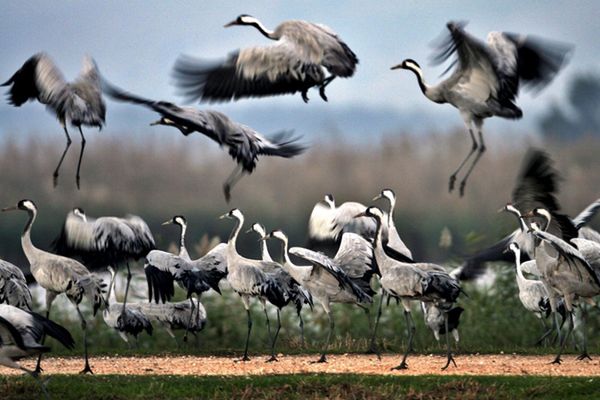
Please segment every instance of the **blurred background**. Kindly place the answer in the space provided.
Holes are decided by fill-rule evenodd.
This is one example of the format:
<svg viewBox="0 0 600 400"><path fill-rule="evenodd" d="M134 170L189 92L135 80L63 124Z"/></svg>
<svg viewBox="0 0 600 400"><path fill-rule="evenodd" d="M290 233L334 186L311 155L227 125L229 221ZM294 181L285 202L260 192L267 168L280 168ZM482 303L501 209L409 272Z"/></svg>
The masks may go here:
<svg viewBox="0 0 600 400"><path fill-rule="evenodd" d="M491 3L414 1L348 2L235 2L231 1L177 2L146 1L66 2L21 1L4 4L0 33L0 81L8 79L34 52L47 51L69 80L77 75L83 54L93 55L106 79L134 93L157 99L179 101L169 77L174 60L183 53L209 59L222 58L235 49L269 42L248 26L225 29L221 26L243 13L254 15L270 28L287 19L304 19L329 25L358 55L360 62L355 78L335 80L328 88L329 103L324 103L315 91L309 92L310 102L304 105L299 95L209 105L265 134L293 128L311 148L305 154L291 160L263 158L254 174L241 180L233 190L231 204L224 203L222 185L235 163L209 139L197 134L185 138L175 129L147 126L157 118L151 111L107 100L107 127L100 132L84 129L88 141L83 165L81 191L75 188L74 175L79 149L79 136L73 131L74 142L64 163L57 189L52 186L52 172L64 148L64 136L58 123L40 104L32 103L16 108L0 101L0 206L14 205L21 198L32 198L41 210L32 231L34 244L47 249L60 231L66 213L75 206L83 208L89 216L136 214L147 220L160 249L169 249L178 239L178 229L159 224L179 213L188 217L188 246L197 257L210 237L227 238L233 223L216 218L236 206L245 212L248 224L259 220L269 229L281 228L289 234L292 245L305 245L307 221L313 205L331 192L338 202L357 201L367 204L386 186L397 193L396 222L399 232L418 260L438 261L452 268L467 254L492 243L515 228L514 219L495 212L508 201L523 157L529 147L541 147L551 154L563 178L559 199L565 211L572 216L599 196L600 178L600 56L596 45L600 32L596 21L599 5L594 1L502 2ZM471 146L458 112L451 107L432 104L421 94L412 73L388 69L408 57L420 62L429 81L436 83L445 66L431 67L428 63L432 47L450 19L471 21L466 30L483 40L492 29L533 34L574 44L576 49L569 64L542 94L521 93L517 103L525 110L522 121L487 120L484 130L488 149L471 178L464 199L447 192L447 179ZM498 343L526 345L536 339L515 331L513 337L502 336L518 309L498 298L475 295L465 315L473 348L481 348L482 329L474 321L497 323ZM0 214L0 257L27 269L19 238L26 219L24 213ZM225 322L229 302L242 311L240 300L228 294L223 298L208 298L224 306L206 310L225 316L209 326L208 339L235 328ZM497 266L503 287L481 289L486 294L515 293L511 267ZM368 328L351 322L363 314L358 309L337 326L357 339ZM239 252L252 257L259 255L259 244L252 234L240 237ZM398 330L389 325L383 336L394 341ZM240 335L244 335L245 319L239 314ZM146 287L140 284L136 293L142 299ZM538 324L527 328L537 333Z"/></svg>

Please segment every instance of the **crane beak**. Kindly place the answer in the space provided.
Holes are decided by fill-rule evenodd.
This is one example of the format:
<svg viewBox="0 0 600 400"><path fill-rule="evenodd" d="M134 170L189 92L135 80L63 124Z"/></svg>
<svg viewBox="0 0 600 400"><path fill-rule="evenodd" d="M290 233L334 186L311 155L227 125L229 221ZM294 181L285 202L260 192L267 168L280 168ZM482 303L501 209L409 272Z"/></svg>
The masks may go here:
<svg viewBox="0 0 600 400"><path fill-rule="evenodd" d="M503 207L499 209L498 208L497 213L501 213L505 211L506 211L506 207Z"/></svg>
<svg viewBox="0 0 600 400"><path fill-rule="evenodd" d="M398 64L398 65L393 66L389 69L393 70L400 69L402 68L402 64Z"/></svg>
<svg viewBox="0 0 600 400"><path fill-rule="evenodd" d="M165 226L164 225L172 224L172 222L173 221L170 220L163 222L161 225Z"/></svg>
<svg viewBox="0 0 600 400"><path fill-rule="evenodd" d="M383 196L384 195L380 194L376 196L372 199L372 201L376 201L383 198Z"/></svg>
<svg viewBox="0 0 600 400"><path fill-rule="evenodd" d="M362 212L364 213L360 213L354 216L353 218L357 218L366 217L366 213Z"/></svg>
<svg viewBox="0 0 600 400"><path fill-rule="evenodd" d="M149 124L150 126L161 125L161 120L158 120Z"/></svg>
<svg viewBox="0 0 600 400"><path fill-rule="evenodd" d="M228 214L224 214L220 216L219 215L218 219L223 219L228 217Z"/></svg>
<svg viewBox="0 0 600 400"><path fill-rule="evenodd" d="M223 27L226 28L237 25L237 21L235 20L232 21L224 25Z"/></svg>
<svg viewBox="0 0 600 400"><path fill-rule="evenodd" d="M18 210L18 207L16 206L12 206L10 207L6 207L1 210L2 212Z"/></svg>
<svg viewBox="0 0 600 400"><path fill-rule="evenodd" d="M254 229L250 228L246 230L245 233L250 233L254 231L252 230Z"/></svg>

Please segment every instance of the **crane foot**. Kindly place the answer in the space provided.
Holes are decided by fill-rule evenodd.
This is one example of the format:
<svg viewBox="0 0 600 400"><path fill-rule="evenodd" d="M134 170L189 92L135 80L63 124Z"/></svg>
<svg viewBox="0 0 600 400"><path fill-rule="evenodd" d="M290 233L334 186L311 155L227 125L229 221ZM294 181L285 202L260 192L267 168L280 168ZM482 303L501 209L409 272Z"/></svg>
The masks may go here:
<svg viewBox="0 0 600 400"><path fill-rule="evenodd" d="M88 373L93 375L94 374L89 364L86 364L83 370L78 373L82 375L84 374L88 374Z"/></svg>
<svg viewBox="0 0 600 400"><path fill-rule="evenodd" d="M310 362L311 364L322 363L326 363L327 361L326 356L324 353L318 360Z"/></svg>
<svg viewBox="0 0 600 400"><path fill-rule="evenodd" d="M455 175L451 175L449 179L449 185L448 183L449 190L448 190L450 194L454 189L455 184L456 180L456 176Z"/></svg>
<svg viewBox="0 0 600 400"><path fill-rule="evenodd" d="M592 359L587 352L585 352L583 353L577 357L577 360L580 361L587 359L591 361Z"/></svg>
<svg viewBox="0 0 600 400"><path fill-rule="evenodd" d="M550 364L556 364L560 365L562 362L561 358L559 357L561 356L557 356Z"/></svg>
<svg viewBox="0 0 600 400"><path fill-rule="evenodd" d="M390 370L403 370L408 369L408 366L406 362L404 361L402 361L398 366L390 368L392 369Z"/></svg>
<svg viewBox="0 0 600 400"><path fill-rule="evenodd" d="M305 91L302 91L302 98L305 103L308 103L309 99L307 95L307 90L303 90Z"/></svg>
<svg viewBox="0 0 600 400"><path fill-rule="evenodd" d="M457 365L452 354L449 354L447 360L447 362L444 367L441 368L441 370L445 370L449 367L451 363L455 366L453 367L457 367Z"/></svg>
<svg viewBox="0 0 600 400"><path fill-rule="evenodd" d="M266 360L267 363L273 362L277 362L279 361L276 356L272 355L269 359Z"/></svg>
<svg viewBox="0 0 600 400"><path fill-rule="evenodd" d="M326 102L328 101L328 99L325 93L325 86L321 86L319 90L320 97Z"/></svg>
<svg viewBox="0 0 600 400"><path fill-rule="evenodd" d="M374 354L377 356L378 360L381 360L381 356L376 344L372 342L366 352L366 354Z"/></svg>
<svg viewBox="0 0 600 400"><path fill-rule="evenodd" d="M245 362L250 361L250 358L246 355L245 355L240 359L235 360L235 362Z"/></svg>

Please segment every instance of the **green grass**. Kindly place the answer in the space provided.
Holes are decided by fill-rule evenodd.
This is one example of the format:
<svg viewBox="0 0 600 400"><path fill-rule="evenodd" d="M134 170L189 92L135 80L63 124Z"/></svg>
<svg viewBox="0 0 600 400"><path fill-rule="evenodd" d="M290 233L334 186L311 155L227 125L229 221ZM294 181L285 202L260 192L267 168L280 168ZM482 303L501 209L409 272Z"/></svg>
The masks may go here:
<svg viewBox="0 0 600 400"><path fill-rule="evenodd" d="M53 376L46 386L52 398L65 400L85 398L89 400L112 399L179 399L205 398L224 399L314 399L318 398L341 399L378 399L402 397L408 399L509 399L516 398L539 399L574 399L597 398L598 379L581 377L574 378L556 377L507 377L481 376L463 377L441 376L370 376L345 374L341 375L280 375L265 377L195 377L163 376L159 377L131 376ZM3 400L13 400L39 397L40 387L30 377L0 377L0 391Z"/></svg>

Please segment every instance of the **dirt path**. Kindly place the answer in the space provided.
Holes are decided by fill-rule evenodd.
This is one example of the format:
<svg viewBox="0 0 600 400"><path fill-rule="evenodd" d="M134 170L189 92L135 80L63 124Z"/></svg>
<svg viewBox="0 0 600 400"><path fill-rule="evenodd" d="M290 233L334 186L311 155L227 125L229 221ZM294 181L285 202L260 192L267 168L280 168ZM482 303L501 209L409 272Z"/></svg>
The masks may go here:
<svg viewBox="0 0 600 400"><path fill-rule="evenodd" d="M254 357L250 362L242 363L228 357L198 357L188 356L166 357L101 357L89 359L96 374L180 375L257 375L307 373L351 373L393 375L414 375L437 374L460 375L540 375L563 376L600 376L600 359L597 355L593 361L576 361L574 355L565 356L562 365L550 365L552 356L487 355L458 355L456 359L458 367L452 366L445 371L440 370L446 359L439 356L412 356L408 358L409 370L391 372L390 368L398 364L400 357L385 355L380 362L375 356L361 355L330 355L328 364L311 364L317 356L279 356L279 362L265 363L266 357ZM46 374L73 374L82 369L82 360L73 358L47 358L43 364ZM19 374L19 371L0 367L0 374ZM23 364L29 367L34 365L33 361L26 360Z"/></svg>

